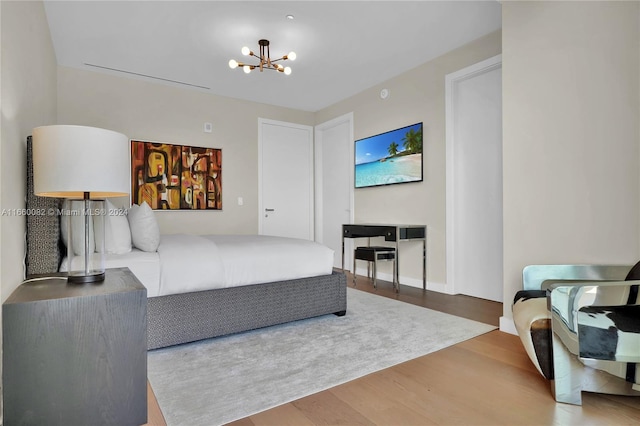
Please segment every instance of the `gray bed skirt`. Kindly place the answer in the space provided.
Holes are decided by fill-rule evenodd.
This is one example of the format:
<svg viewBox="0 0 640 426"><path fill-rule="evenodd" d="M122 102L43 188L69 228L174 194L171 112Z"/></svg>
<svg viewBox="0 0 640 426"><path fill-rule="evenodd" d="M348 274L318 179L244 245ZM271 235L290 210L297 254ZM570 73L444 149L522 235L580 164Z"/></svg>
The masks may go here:
<svg viewBox="0 0 640 426"><path fill-rule="evenodd" d="M346 309L346 279L343 273L334 272L330 275L286 281L156 297L148 298L148 349L150 350L259 328L327 314L345 315Z"/></svg>

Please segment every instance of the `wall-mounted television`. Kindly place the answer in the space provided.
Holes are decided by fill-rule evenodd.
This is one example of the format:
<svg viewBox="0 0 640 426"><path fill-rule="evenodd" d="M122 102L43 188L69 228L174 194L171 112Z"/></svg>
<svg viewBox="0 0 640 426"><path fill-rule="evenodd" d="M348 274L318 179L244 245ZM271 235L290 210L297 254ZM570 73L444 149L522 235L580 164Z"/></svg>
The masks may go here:
<svg viewBox="0 0 640 426"><path fill-rule="evenodd" d="M423 124L422 122L355 141L355 188L360 188L412 182L418 182L423 180Z"/></svg>

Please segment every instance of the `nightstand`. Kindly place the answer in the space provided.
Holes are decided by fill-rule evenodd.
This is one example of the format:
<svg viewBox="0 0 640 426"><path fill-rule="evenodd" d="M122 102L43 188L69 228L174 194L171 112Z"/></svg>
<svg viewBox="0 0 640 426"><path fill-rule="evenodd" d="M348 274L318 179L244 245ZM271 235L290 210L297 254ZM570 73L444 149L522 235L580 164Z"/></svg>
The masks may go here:
<svg viewBox="0 0 640 426"><path fill-rule="evenodd" d="M17 288L4 303L2 311L3 343L3 376L4 424L91 425L105 424L136 425L147 423L147 290L127 268L107 269L104 283L71 284L59 279L49 279L24 283Z"/></svg>

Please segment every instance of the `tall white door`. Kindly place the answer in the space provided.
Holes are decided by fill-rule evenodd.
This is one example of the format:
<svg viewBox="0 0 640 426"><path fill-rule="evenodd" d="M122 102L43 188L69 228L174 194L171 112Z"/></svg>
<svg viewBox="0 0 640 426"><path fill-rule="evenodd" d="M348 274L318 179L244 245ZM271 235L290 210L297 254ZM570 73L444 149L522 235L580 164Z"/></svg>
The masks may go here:
<svg viewBox="0 0 640 426"><path fill-rule="evenodd" d="M353 223L353 199L354 189L353 173L354 169L353 154L353 114L350 113L321 124L315 127L315 219L316 223L315 230L316 241L334 250L334 267L342 268L341 246L342 238L341 224ZM350 244L352 240L346 239L345 266L351 265L352 250Z"/></svg>
<svg viewBox="0 0 640 426"><path fill-rule="evenodd" d="M502 106L501 57L497 56L447 76L447 285L452 287L453 292L503 302L503 214L502 191Z"/></svg>
<svg viewBox="0 0 640 426"><path fill-rule="evenodd" d="M259 119L259 234L280 236L313 240L314 234L313 213L313 127L264 119Z"/></svg>

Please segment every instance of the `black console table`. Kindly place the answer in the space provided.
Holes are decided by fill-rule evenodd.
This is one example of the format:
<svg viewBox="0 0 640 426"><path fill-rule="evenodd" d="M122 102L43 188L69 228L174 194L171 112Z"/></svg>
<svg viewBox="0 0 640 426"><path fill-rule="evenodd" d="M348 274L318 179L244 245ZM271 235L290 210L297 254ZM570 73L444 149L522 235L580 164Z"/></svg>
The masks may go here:
<svg viewBox="0 0 640 426"><path fill-rule="evenodd" d="M422 241L423 245L423 289L426 290L427 265L426 258L426 244L427 232L426 225L407 225L385 224L343 224L342 228L342 269L345 270L345 258L344 254L345 246L345 238L360 238L383 237L388 242L395 242L396 254L396 264L394 280L394 286L399 285L400 254L399 243L403 241Z"/></svg>

